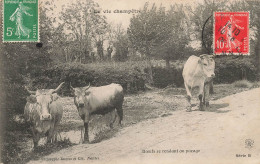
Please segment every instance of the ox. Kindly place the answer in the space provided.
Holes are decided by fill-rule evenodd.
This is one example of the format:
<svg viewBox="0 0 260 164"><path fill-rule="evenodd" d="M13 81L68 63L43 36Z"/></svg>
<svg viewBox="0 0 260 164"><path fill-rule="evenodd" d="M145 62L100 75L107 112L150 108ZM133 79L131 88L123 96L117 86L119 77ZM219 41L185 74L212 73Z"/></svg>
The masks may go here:
<svg viewBox="0 0 260 164"><path fill-rule="evenodd" d="M112 84L104 86L98 87L90 87L90 85L85 87L74 88L71 86L74 96L74 102L76 106L80 116L84 122L85 131L84 136L84 143L89 143L88 128L88 124L90 120L90 116L93 114L99 114L104 115L115 110L116 108L116 115L113 121L111 122L110 126L112 129L112 126L116 119L116 117L119 117L119 125L121 125L121 122L123 118L123 112L122 105L124 100L124 96L123 89L121 85L112 83Z"/></svg>
<svg viewBox="0 0 260 164"><path fill-rule="evenodd" d="M30 125L32 132L33 136L34 148L36 148L40 139L41 136L45 134L47 137L47 143L51 142L54 136L55 131L57 126L62 118L63 110L62 104L58 101L59 97L56 93L61 87L64 83L63 81L56 89L38 89L35 91L30 91L27 89L28 91L31 95L27 98L27 102L24 109L24 115L25 119Z"/></svg>
<svg viewBox="0 0 260 164"><path fill-rule="evenodd" d="M200 55L199 57L195 56L190 56L184 66L182 76L183 74L184 83L186 90L187 94L187 98L189 105L187 109L187 111L191 111L191 90L195 87L199 87L199 96L200 104L199 108L200 110L204 110L204 105L209 106L209 98L208 100L209 92L209 87L211 83L211 82L215 75L214 71L215 67L215 62L213 59L213 55L207 55L203 54L205 55Z"/></svg>

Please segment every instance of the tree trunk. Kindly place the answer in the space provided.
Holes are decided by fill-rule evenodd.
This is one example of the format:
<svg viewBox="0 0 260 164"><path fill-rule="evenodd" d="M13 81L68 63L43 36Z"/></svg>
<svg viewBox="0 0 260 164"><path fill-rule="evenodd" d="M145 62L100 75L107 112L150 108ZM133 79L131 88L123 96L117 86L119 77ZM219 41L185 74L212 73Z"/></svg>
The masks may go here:
<svg viewBox="0 0 260 164"><path fill-rule="evenodd" d="M242 76L242 80L247 80L246 69L245 68L241 68Z"/></svg>
<svg viewBox="0 0 260 164"><path fill-rule="evenodd" d="M169 58L167 58L165 59L166 63L166 69L169 70L170 68L170 62Z"/></svg>
<svg viewBox="0 0 260 164"><path fill-rule="evenodd" d="M258 68L258 72L260 72L260 34L258 34L257 37L257 42L255 48L256 62L258 63L256 63L258 67L257 70Z"/></svg>
<svg viewBox="0 0 260 164"><path fill-rule="evenodd" d="M149 82L152 86L153 82L153 77L152 64L150 58L150 56L148 56L148 63L149 67L148 70L149 78Z"/></svg>

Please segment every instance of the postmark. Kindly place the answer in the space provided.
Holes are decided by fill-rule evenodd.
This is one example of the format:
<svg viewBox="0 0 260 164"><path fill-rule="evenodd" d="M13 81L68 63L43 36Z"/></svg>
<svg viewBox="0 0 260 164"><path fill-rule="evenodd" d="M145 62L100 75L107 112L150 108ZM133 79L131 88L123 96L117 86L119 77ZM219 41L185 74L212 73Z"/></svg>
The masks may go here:
<svg viewBox="0 0 260 164"><path fill-rule="evenodd" d="M38 5L38 0L3 0L3 8L2 12L3 16L3 42L39 42L39 26Z"/></svg>
<svg viewBox="0 0 260 164"><path fill-rule="evenodd" d="M250 50L249 37L249 12L214 12L214 17L213 46L214 53L217 55L223 55L221 54L230 55L249 55Z"/></svg>
<svg viewBox="0 0 260 164"><path fill-rule="evenodd" d="M251 148L254 146L254 140L250 139L246 139L245 142L245 147L250 149Z"/></svg>

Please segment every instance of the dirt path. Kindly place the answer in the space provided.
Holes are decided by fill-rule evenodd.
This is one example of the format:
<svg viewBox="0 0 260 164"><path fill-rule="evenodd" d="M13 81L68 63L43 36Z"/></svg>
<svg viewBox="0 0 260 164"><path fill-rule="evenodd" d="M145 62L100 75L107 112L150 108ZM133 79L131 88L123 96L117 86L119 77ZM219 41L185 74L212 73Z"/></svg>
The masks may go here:
<svg viewBox="0 0 260 164"><path fill-rule="evenodd" d="M38 161L32 161L29 163L48 163L52 161L56 163L122 163L124 160L124 163L217 163L253 163L260 164L260 88L255 89L233 95L211 102L211 106L209 110L205 111L197 111L187 112L183 110L175 111L170 116L147 120L126 128L120 130L115 137L93 144L83 144L71 147L49 155ZM255 142L250 146L246 147L245 140L250 139ZM247 156L251 153L251 157ZM239 157L245 155L246 157Z"/></svg>

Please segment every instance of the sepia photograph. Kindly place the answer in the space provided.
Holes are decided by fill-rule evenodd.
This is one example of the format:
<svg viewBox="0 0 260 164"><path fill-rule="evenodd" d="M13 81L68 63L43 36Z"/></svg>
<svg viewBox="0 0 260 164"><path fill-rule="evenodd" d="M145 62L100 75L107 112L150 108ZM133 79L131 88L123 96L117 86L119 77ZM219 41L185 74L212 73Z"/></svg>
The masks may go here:
<svg viewBox="0 0 260 164"><path fill-rule="evenodd" d="M254 0L52 0L0 0L0 164L104 164L175 164L260 164L260 0Z"/></svg>

